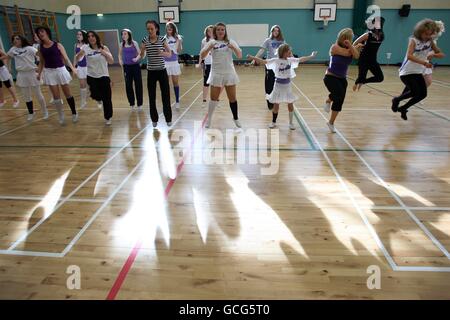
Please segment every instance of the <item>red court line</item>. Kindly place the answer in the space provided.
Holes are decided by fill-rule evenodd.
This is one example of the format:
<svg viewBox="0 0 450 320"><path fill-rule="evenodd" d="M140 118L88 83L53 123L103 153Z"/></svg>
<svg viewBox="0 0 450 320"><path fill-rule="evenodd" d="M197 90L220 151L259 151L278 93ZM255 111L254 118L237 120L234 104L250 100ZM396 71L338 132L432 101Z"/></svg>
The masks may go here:
<svg viewBox="0 0 450 320"><path fill-rule="evenodd" d="M115 300L128 274L131 269L138 254L142 246L142 240L138 239L132 250L119 273L113 285L106 298L106 300ZM191 144L187 153L183 157L182 161L178 164L177 169L177 173L175 178L169 180L165 189L165 198L167 199L172 188L176 181L176 180L184 166L186 157L191 153L195 143L199 135L202 131L206 121L208 115L206 114L203 119L202 124L200 128L196 134Z"/></svg>

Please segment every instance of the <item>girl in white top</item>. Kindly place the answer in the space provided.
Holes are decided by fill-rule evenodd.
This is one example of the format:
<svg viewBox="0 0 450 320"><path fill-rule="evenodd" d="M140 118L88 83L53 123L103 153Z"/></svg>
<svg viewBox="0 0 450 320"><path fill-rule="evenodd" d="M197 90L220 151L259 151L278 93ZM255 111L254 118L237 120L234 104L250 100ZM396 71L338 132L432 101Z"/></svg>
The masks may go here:
<svg viewBox="0 0 450 320"><path fill-rule="evenodd" d="M435 21L439 29L439 32L436 32L432 37L435 42L437 42L437 40L445 31L445 26L443 22L441 21ZM424 76L427 87L429 87L432 83L432 76L433 68L426 68L424 72ZM431 58L429 55L430 61L428 62L431 62ZM429 52L432 53L436 53L433 51Z"/></svg>
<svg viewBox="0 0 450 320"><path fill-rule="evenodd" d="M80 108L82 109L86 107L87 103L87 72L86 59L83 59L77 62L75 58L76 54L80 52L82 46L86 45L88 43L87 34L86 30L79 30L77 33L77 41L74 47L74 59L73 64L77 70L77 76L79 80L81 104Z"/></svg>
<svg viewBox="0 0 450 320"><path fill-rule="evenodd" d="M37 71L36 58L38 50L32 46L30 44L27 39L20 35L12 36L12 42L13 46L7 53L7 59L14 59L17 73L17 78L16 85L20 88L25 99L26 105L29 113L27 118L30 122L34 116L34 110L33 106L32 93L34 93L40 103L42 110L44 119L48 119L48 112L45 100L40 87L40 83L37 79L36 69Z"/></svg>
<svg viewBox="0 0 450 320"><path fill-rule="evenodd" d="M292 131L296 129L293 123L294 106L293 103L299 98L293 94L291 81L296 75L294 70L298 67L299 63L308 61L316 56L317 52L314 52L309 56L298 58L293 57L292 50L288 44L283 44L277 48L277 57L265 60L254 56L248 55L248 58L261 64L265 64L267 69L273 71L275 76L275 83L272 91L270 94L266 94L266 98L273 106L272 112L273 116L272 122L269 126L269 128L275 128L278 115L279 107L280 103L288 103L289 119L289 127Z"/></svg>
<svg viewBox="0 0 450 320"><path fill-rule="evenodd" d="M427 87L423 75L426 69L433 67L429 61L433 58L440 58L444 56L433 40L433 35L441 31L437 23L430 19L424 19L417 23L415 27L413 36L410 38L406 56L399 70L400 79L405 84L405 88L400 96L392 98L392 112L400 111L402 120L407 120L407 113L409 108L427 97ZM400 101L410 98L403 106L399 107Z"/></svg>
<svg viewBox="0 0 450 320"><path fill-rule="evenodd" d="M199 58L200 62L196 67L198 68L202 65L203 75L203 106L207 101L207 96L209 88L208 79L210 74L212 61L212 55L211 50L204 59ZM200 51L202 51L208 44L213 38L213 31L214 25L210 25L205 28L204 33L204 37L201 42L201 47ZM199 56L201 55L200 53Z"/></svg>
<svg viewBox="0 0 450 320"><path fill-rule="evenodd" d="M176 100L175 107L177 109L179 109L179 96L180 92L179 83L179 77L181 74L181 68L178 59L178 55L183 51L182 42L182 37L178 34L178 30L176 25L172 22L168 22L166 25L166 32L165 39L171 51L171 56L164 58L165 62L165 66L167 71L168 76L172 79L172 82Z"/></svg>
<svg viewBox="0 0 450 320"><path fill-rule="evenodd" d="M87 62L87 83L89 86L92 98L98 101L102 101L104 112L104 117L107 125L111 125L111 119L113 115L112 94L110 76L109 78L108 63L113 64L114 60L112 55L107 47L102 44L99 35L94 31L88 31L88 45L82 46L80 51L76 56L76 60L78 61L85 57Z"/></svg>
<svg viewBox="0 0 450 320"><path fill-rule="evenodd" d="M242 52L238 45L234 40L228 39L226 25L222 23L217 23L213 29L214 40L211 40L208 45L201 52L201 59L205 59L210 52L212 52L212 63L211 72L207 83L211 85L211 100L209 104L208 119L206 126L208 129L211 125L212 118L215 108L217 107L221 89L224 86L229 100L234 122L237 128L241 128L241 125L238 119L238 105L236 97L236 84L240 81L234 67L233 58L233 53L238 59L242 59Z"/></svg>

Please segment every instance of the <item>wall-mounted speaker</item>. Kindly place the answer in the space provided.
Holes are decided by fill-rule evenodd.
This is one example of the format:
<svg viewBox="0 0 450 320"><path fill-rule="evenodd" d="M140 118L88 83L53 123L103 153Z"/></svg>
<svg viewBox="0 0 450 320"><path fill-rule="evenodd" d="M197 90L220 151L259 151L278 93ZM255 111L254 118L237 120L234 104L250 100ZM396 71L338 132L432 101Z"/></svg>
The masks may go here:
<svg viewBox="0 0 450 320"><path fill-rule="evenodd" d="M405 4L404 6L403 4L401 8L400 8L398 12L399 16L404 17L408 17L410 12L411 6L410 4Z"/></svg>

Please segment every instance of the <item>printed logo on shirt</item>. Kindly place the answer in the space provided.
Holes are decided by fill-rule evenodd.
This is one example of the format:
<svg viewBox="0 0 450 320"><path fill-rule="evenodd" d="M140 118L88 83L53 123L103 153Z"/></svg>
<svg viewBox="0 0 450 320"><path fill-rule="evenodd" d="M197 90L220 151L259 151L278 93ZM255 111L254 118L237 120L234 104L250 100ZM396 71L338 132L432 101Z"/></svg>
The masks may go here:
<svg viewBox="0 0 450 320"><path fill-rule="evenodd" d="M88 53L87 56L90 57L100 54L102 53L98 51L93 51L92 53Z"/></svg>
<svg viewBox="0 0 450 320"><path fill-rule="evenodd" d="M15 50L15 55L18 56L26 53L27 51L28 50L24 50L20 51L21 50Z"/></svg>
<svg viewBox="0 0 450 320"><path fill-rule="evenodd" d="M276 41L272 41L271 46L273 49L277 49L281 46L282 42Z"/></svg>
<svg viewBox="0 0 450 320"><path fill-rule="evenodd" d="M228 45L224 43L219 45L218 45L214 47L214 50L218 50L222 49L226 47L228 47Z"/></svg>
<svg viewBox="0 0 450 320"><path fill-rule="evenodd" d="M282 65L284 64L280 65L279 70L279 72L283 72L287 71L291 69L291 65L290 64L286 65Z"/></svg>
<svg viewBox="0 0 450 320"><path fill-rule="evenodd" d="M415 47L414 52L417 52L429 50L431 47L431 45L429 44L425 44L423 45L419 45Z"/></svg>

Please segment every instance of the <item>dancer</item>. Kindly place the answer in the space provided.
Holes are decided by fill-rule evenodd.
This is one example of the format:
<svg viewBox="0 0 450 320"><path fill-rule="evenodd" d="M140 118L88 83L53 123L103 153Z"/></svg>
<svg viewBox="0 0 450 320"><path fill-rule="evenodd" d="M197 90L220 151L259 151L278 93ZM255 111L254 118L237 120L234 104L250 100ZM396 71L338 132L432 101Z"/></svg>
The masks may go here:
<svg viewBox="0 0 450 320"><path fill-rule="evenodd" d="M85 108L87 104L87 72L86 57L77 62L76 60L76 56L84 45L88 44L87 32L85 30L81 30L77 32L77 41L74 47L75 48L74 53L74 59L73 64L77 70L77 76L79 80L80 87L81 109Z"/></svg>
<svg viewBox="0 0 450 320"><path fill-rule="evenodd" d="M238 118L238 103L236 97L236 86L239 82L239 79L234 67L233 58L233 53L238 59L242 59L242 52L237 43L233 40L228 38L226 26L224 23L217 23L213 29L214 40L209 41L209 43L201 52L201 59L205 59L210 52L212 52L212 65L210 75L207 83L211 85L210 99L208 113L208 119L206 124L206 128L211 127L212 117L217 105L222 87L225 87L233 117L234 122L237 128L242 128Z"/></svg>
<svg viewBox="0 0 450 320"><path fill-rule="evenodd" d="M273 104L272 115L272 121L268 128L275 128L279 110L280 103L288 103L289 119L289 127L292 131L296 129L293 123L294 107L294 102L299 99L293 94L292 90L291 79L296 76L294 69L298 67L299 63L302 63L314 58L317 54L316 50L309 56L298 58L293 57L292 50L288 44L283 44L278 47L277 54L278 58L273 58L265 60L254 56L248 55L247 58L260 64L264 64L267 70L272 70L275 75L275 83L272 92L266 96L269 103Z"/></svg>
<svg viewBox="0 0 450 320"><path fill-rule="evenodd" d="M354 41L353 46L357 46L359 44L363 44L358 63L358 76L353 87L353 91L359 90L363 84L370 83L378 83L384 81L384 76L381 68L377 60L377 53L384 39L384 35L383 28L385 19L382 16L377 22L375 18L369 24L368 22L369 31L360 36L357 40ZM367 74L369 70L374 75L367 79Z"/></svg>
<svg viewBox="0 0 450 320"><path fill-rule="evenodd" d="M40 88L40 83L37 79L36 74L37 66L35 62L38 50L31 45L25 37L19 35L11 37L12 46L6 55L0 51L0 57L5 57L7 62L11 57L15 62L15 67L17 72L17 76L16 84L20 89L25 100L27 108L29 113L27 117L27 121L32 121L34 117L34 109L33 107L32 92L38 100L42 110L44 119L48 119L48 112L45 99Z"/></svg>
<svg viewBox="0 0 450 320"><path fill-rule="evenodd" d="M175 107L177 110L180 107L179 102L180 89L179 84L179 77L181 74L181 70L180 65L178 59L178 55L183 51L182 44L182 37L178 34L178 30L176 25L172 22L168 22L166 25L166 32L165 39L171 51L171 57L165 57L165 64L168 75L171 78L175 95L176 102Z"/></svg>
<svg viewBox="0 0 450 320"><path fill-rule="evenodd" d="M202 66L203 74L203 105L205 105L207 101L207 97L209 89L209 85L207 82L208 79L210 74L212 61L212 57L211 50L204 59L198 58L201 62L196 66L198 67ZM200 52L201 51L208 45L208 44L213 38L213 31L214 25L210 25L205 28L204 33L204 38L202 39ZM198 55L201 56L201 54Z"/></svg>
<svg viewBox="0 0 450 320"><path fill-rule="evenodd" d="M433 35L433 39L436 43L438 38L445 32L445 26L443 22L441 21L435 21L439 28L439 32L437 32ZM424 72L424 77L427 87L429 87L432 83L432 76L433 68L426 68ZM436 54L433 50L430 53L427 58L428 58L429 62L431 63L432 56L430 54ZM444 56L442 52L433 57L439 58Z"/></svg>
<svg viewBox="0 0 450 320"><path fill-rule="evenodd" d="M280 46L285 43L283 35L281 29L279 25L274 25L271 29L270 33L270 37L265 40L260 49L256 55L257 58L262 58L265 52L267 51L267 59L271 59L277 57L277 51ZM268 69L266 64L265 73L265 89L266 95L270 95L274 87L275 81L275 75L273 69ZM273 104L267 99L267 105L269 110L273 110ZM254 63L255 59L251 62Z"/></svg>
<svg viewBox="0 0 450 320"><path fill-rule="evenodd" d="M335 133L336 131L334 125L336 119L338 115L342 110L348 84L346 77L347 77L348 67L352 61L352 59L359 59L359 50L362 45L360 43L355 46L352 45L353 33L352 29L348 28L344 28L339 33L336 42L330 47L330 61L324 79L324 83L330 93L323 109L328 113L332 110L331 116L329 121L327 124L331 133Z"/></svg>
<svg viewBox="0 0 450 320"><path fill-rule="evenodd" d="M65 49L62 44L53 41L51 31L47 26L40 26L35 29L35 31L41 42L39 51L40 59L38 70L38 80L40 80L43 75L44 84L49 86L53 98L53 102L58 112L60 125L64 125L64 115L62 99L61 99L59 87L62 89L72 113L72 122L75 123L78 121L78 114L76 110L75 101L70 90L69 84L72 79L64 64L64 60L68 64L73 73L76 75L76 70L69 59Z"/></svg>
<svg viewBox="0 0 450 320"><path fill-rule="evenodd" d="M111 85L111 81L109 75L108 64L114 64L114 59L107 46L103 45L98 34L94 31L90 31L87 33L88 37L88 45L84 45L76 56L76 60L79 61L85 57L87 61L87 82L89 86L92 98L98 101L102 101L106 125L111 125L113 111Z"/></svg>
<svg viewBox="0 0 450 320"><path fill-rule="evenodd" d="M5 102L2 88L3 84L6 87L13 99L13 107L16 108L18 107L20 102L19 101L17 97L16 91L12 85L12 77L7 67L4 62L4 60L6 57L2 59L0 59L0 107L4 106L6 102ZM3 55L5 56L4 52Z"/></svg>
<svg viewBox="0 0 450 320"><path fill-rule="evenodd" d="M167 125L170 127L172 124L172 113L170 99L170 89L168 75L165 66L164 57L169 57L172 55L169 47L164 38L160 36L160 28L158 23L153 20L148 20L146 24L148 35L143 38L141 46L141 60L146 54L147 58L147 69L148 73L147 80L147 85L149 97L150 113L153 127L156 128L158 123L159 117L156 105L156 85L159 81L163 105L163 111Z"/></svg>
<svg viewBox="0 0 450 320"><path fill-rule="evenodd" d="M426 98L427 94L427 86L423 75L426 68L432 68L432 64L428 61L433 58L442 58L444 55L432 39L434 34L440 33L440 27L436 22L430 19L425 19L418 22L415 27L413 35L409 40L406 56L399 70L400 79L406 85L401 95L393 98L391 108L394 113L400 111L402 120L407 120L407 112L410 107ZM403 106L399 107L400 101L411 98Z"/></svg>
<svg viewBox="0 0 450 320"><path fill-rule="evenodd" d="M131 30L125 28L122 32L122 44L119 48L119 62L121 66L123 66L126 88L127 99L132 110L136 109L135 104L137 101L137 110L141 112L143 103L143 92L142 75L139 60L140 62L140 51L139 44L133 39ZM133 81L134 83L134 90L133 87Z"/></svg>

